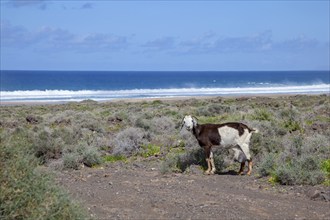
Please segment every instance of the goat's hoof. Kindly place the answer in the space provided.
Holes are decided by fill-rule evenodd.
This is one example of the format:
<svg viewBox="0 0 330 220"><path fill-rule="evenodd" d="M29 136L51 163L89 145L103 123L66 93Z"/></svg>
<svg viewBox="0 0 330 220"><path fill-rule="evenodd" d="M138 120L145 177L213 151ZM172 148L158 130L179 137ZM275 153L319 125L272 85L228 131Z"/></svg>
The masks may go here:
<svg viewBox="0 0 330 220"><path fill-rule="evenodd" d="M247 175L250 176L251 174L251 172L248 172Z"/></svg>
<svg viewBox="0 0 330 220"><path fill-rule="evenodd" d="M214 175L216 171L213 170L209 173L212 175Z"/></svg>
<svg viewBox="0 0 330 220"><path fill-rule="evenodd" d="M209 171L205 171L206 176L207 175L210 175L212 173Z"/></svg>

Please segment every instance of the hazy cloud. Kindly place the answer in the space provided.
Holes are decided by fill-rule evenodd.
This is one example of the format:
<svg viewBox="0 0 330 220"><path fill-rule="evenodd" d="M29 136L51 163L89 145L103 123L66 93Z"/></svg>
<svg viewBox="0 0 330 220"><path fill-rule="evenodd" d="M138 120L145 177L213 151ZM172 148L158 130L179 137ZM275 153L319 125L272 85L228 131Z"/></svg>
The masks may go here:
<svg viewBox="0 0 330 220"><path fill-rule="evenodd" d="M1 22L1 41L2 47L12 47L16 48L25 47L29 47L43 51L59 51L57 52L70 51L81 52L85 53L106 51L119 50L125 48L128 43L126 37L109 34L98 33L79 35L70 32L70 31L59 28L48 27L44 27L36 31L30 31L22 26L14 26L7 22Z"/></svg>
<svg viewBox="0 0 330 220"><path fill-rule="evenodd" d="M180 42L181 49L180 47L181 52L188 53L233 53L240 52L244 53L251 52L258 52L268 50L270 50L272 46L272 35L271 31L265 31L265 32L252 36L230 37L226 37L218 36L214 33L210 34L205 34L200 37L190 40Z"/></svg>
<svg viewBox="0 0 330 220"><path fill-rule="evenodd" d="M103 33L95 33L75 34L68 30L46 26L34 31L29 30L23 26L12 25L11 23L5 21L1 23L1 47L22 48L32 48L37 51L45 51L60 52L71 51L81 53L108 52L122 50L135 50L135 52L154 53L159 53L161 52L172 55L181 55L220 54L231 54L235 53L252 54L273 52L280 53L295 53L308 52L312 50L319 49L323 51L328 51L329 42L320 42L316 39L312 39L304 36L301 36L281 41L274 41L272 31L265 31L251 36L225 37L218 35L213 32L207 32L197 37L189 39L182 39L178 37L166 36L154 39L150 39L143 43L135 42L134 44L129 42L130 36L121 36L113 34Z"/></svg>
<svg viewBox="0 0 330 220"><path fill-rule="evenodd" d="M170 53L183 54L217 54L240 53L254 53L275 52L295 53L320 47L321 43L316 39L311 39L303 36L281 41L274 41L272 31L268 30L251 36L226 37L220 36L211 31L191 39L182 39L171 37L166 37L160 38L146 42L142 47L150 49L147 52L160 51L165 51Z"/></svg>
<svg viewBox="0 0 330 220"><path fill-rule="evenodd" d="M173 37L164 37L160 38L156 38L158 39L148 41L144 44L141 46L147 49L147 51L158 51L169 50L173 48L174 48L175 44L175 38Z"/></svg>
<svg viewBox="0 0 330 220"><path fill-rule="evenodd" d="M93 8L93 4L91 3L86 3L82 5L81 8L82 9L92 9Z"/></svg>
<svg viewBox="0 0 330 220"><path fill-rule="evenodd" d="M17 8L24 7L36 7L40 9L45 10L47 8L47 4L51 1L43 0L8 0L6 5Z"/></svg>
<svg viewBox="0 0 330 220"><path fill-rule="evenodd" d="M275 43L275 48L279 50L288 51L295 51L300 52L298 51L313 49L319 47L321 44L318 40L314 39L310 39L304 36L300 36L295 38L285 40L281 42Z"/></svg>

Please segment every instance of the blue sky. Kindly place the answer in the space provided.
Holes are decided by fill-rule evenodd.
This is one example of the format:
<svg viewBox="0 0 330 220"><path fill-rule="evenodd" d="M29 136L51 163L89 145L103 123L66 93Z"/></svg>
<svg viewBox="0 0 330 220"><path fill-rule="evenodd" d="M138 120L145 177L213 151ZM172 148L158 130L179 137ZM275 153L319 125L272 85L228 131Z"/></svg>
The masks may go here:
<svg viewBox="0 0 330 220"><path fill-rule="evenodd" d="M1 69L60 70L213 70L221 71L232 70L326 70L330 69L329 60L329 1L136 1L76 1L26 0L1 0Z"/></svg>

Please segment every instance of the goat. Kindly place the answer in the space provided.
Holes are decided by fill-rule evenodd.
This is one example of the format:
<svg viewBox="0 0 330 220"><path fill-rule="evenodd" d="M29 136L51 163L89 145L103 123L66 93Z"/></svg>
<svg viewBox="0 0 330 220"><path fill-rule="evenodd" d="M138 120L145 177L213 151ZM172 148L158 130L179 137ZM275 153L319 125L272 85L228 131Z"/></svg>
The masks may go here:
<svg viewBox="0 0 330 220"><path fill-rule="evenodd" d="M235 122L231 122L222 124L198 124L196 117L188 115L183 118L182 123L181 130L184 126L189 131L191 131L196 138L200 146L204 149L207 163L208 167L206 174L214 174L216 171L212 150L212 146L216 146L219 145L223 147L229 147L233 149L235 153L234 159L241 163L241 167L238 173L240 176L243 172L246 160L248 161L248 170L247 175L250 175L252 171L252 159L249 150L249 144L252 133L258 133L258 130L249 128L248 126L242 123Z"/></svg>

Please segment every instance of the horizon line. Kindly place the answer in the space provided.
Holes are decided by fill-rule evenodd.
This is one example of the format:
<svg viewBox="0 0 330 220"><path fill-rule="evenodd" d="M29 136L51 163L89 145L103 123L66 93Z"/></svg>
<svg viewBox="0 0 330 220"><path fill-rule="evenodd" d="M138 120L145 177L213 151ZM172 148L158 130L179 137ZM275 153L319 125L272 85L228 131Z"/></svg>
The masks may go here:
<svg viewBox="0 0 330 220"><path fill-rule="evenodd" d="M73 71L80 72L87 72L91 71L96 72L283 72L288 71L292 72L303 71L330 71L330 69L322 69L324 70L318 69L305 69L285 70L71 70L61 69L57 70L35 69L0 69L0 71L51 71L55 72L68 71L75 72Z"/></svg>

